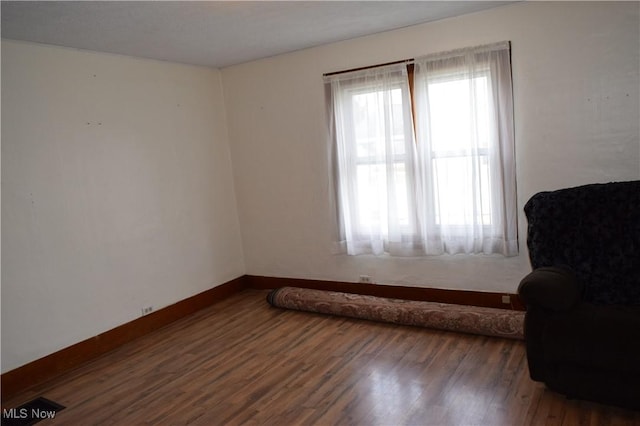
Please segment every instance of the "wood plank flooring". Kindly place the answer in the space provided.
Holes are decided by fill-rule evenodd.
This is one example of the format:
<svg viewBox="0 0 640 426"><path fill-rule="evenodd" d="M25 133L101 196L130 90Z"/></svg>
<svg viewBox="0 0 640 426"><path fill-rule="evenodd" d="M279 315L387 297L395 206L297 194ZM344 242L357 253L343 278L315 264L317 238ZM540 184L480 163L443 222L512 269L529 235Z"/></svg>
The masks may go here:
<svg viewBox="0 0 640 426"><path fill-rule="evenodd" d="M67 407L53 419L38 424L81 425L117 425L156 424L230 425L253 424L280 425L538 425L640 425L640 413L582 401L568 400L529 379L523 342L283 310L272 308L265 301L266 291L246 290L225 300L122 347L61 377L22 394L6 404L4 408L14 407L37 396L43 396Z"/></svg>

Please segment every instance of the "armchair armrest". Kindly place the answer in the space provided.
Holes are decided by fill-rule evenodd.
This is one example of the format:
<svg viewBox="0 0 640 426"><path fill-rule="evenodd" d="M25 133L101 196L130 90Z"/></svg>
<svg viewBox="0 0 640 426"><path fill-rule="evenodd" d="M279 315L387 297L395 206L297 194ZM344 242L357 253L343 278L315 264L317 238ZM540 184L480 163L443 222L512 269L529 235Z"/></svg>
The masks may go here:
<svg viewBox="0 0 640 426"><path fill-rule="evenodd" d="M555 267L541 267L536 269L523 278L518 287L518 293L527 305L539 306L554 311L567 311L577 304L581 298L582 289L580 284L573 272L569 268Z"/></svg>

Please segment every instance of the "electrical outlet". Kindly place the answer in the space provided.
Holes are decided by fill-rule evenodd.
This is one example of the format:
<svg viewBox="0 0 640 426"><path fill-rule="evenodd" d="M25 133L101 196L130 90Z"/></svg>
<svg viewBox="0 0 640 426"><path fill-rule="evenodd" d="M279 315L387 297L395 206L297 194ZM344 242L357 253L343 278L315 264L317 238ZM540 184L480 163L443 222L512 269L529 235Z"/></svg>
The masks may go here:
<svg viewBox="0 0 640 426"><path fill-rule="evenodd" d="M509 304L511 303L510 296L508 295L502 295L502 303L505 304Z"/></svg>
<svg viewBox="0 0 640 426"><path fill-rule="evenodd" d="M359 283L363 283L370 284L372 283L372 280L370 276L366 275L360 275L359 279Z"/></svg>
<svg viewBox="0 0 640 426"><path fill-rule="evenodd" d="M144 316L149 314L154 311L152 306L146 306L141 309L142 313L142 316Z"/></svg>

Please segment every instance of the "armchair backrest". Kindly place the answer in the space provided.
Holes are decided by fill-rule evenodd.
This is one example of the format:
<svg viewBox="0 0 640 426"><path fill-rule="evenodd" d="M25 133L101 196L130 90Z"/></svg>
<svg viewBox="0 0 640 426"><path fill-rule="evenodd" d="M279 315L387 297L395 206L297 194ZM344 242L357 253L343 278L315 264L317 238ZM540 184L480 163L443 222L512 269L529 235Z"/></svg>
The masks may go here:
<svg viewBox="0 0 640 426"><path fill-rule="evenodd" d="M534 269L543 266L568 266L573 269L584 289L583 300L597 304L613 304L640 305L640 181L587 185L538 193L527 202L524 209L528 222L527 242L531 264Z"/></svg>

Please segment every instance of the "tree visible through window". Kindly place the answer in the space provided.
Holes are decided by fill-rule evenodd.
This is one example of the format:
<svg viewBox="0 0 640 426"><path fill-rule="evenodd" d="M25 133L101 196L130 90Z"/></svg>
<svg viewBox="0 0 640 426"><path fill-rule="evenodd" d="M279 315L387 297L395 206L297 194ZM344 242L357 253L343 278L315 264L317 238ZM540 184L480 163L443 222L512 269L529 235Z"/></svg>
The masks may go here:
<svg viewBox="0 0 640 426"><path fill-rule="evenodd" d="M326 80L330 88L335 147L336 173L335 195L340 226L340 242L346 252L352 254L365 253L403 255L454 253L501 253L509 256L517 253L511 76L509 43L501 43L420 58L414 61L328 76Z"/></svg>

